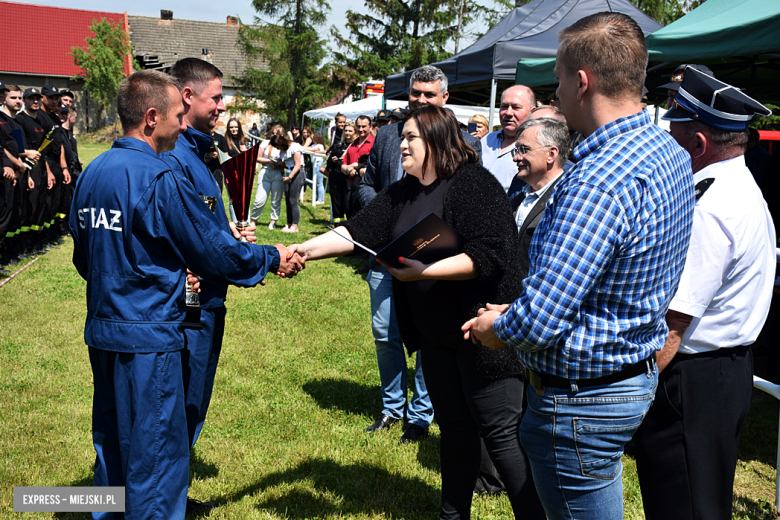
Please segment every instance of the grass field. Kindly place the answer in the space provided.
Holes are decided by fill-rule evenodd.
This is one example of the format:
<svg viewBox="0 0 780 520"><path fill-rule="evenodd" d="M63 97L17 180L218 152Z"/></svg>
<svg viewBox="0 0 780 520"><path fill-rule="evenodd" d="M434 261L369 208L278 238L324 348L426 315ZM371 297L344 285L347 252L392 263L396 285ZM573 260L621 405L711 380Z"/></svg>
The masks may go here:
<svg viewBox="0 0 780 520"><path fill-rule="evenodd" d="M377 371L370 325L368 289L362 278L352 272L363 260L347 258L312 262L296 280L269 277L267 287L229 290L226 334L213 400L202 436L192 455L190 496L219 503L208 518L223 519L384 518L431 519L437 516L439 503L438 427L434 424L431 437L417 445L398 446L401 428L368 436L361 431L380 409ZM91 469L94 458L90 429L92 381L83 332L85 313L84 283L71 265L72 242L68 238L0 289L0 400L0 519L32 518L84 519L87 514L12 513L13 486L60 486L91 485ZM776 519L773 511L778 402L758 391L743 436L734 497L734 519ZM303 206L300 234L294 235L258 228L259 242L271 244L306 239L323 232L328 210ZM624 457L626 519L643 518L639 487L632 458ZM475 497L472 516L477 519L513 518L508 499ZM84 159L92 158L106 146L80 146ZM261 221L267 223L268 207Z"/></svg>

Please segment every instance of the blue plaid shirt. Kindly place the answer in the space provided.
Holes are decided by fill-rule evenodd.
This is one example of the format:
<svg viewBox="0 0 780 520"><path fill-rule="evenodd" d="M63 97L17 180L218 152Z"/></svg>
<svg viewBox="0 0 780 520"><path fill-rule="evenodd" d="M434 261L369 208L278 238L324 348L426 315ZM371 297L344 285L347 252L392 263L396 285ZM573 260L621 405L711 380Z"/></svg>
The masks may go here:
<svg viewBox="0 0 780 520"><path fill-rule="evenodd" d="M495 321L494 329L499 338L518 350L521 363L533 370L570 379L588 379L608 375L646 358L664 345L668 332L664 317L670 302L676 291L685 261L693 219L694 187L689 155L663 130L654 125L644 111L603 125L573 151L578 163L557 185L530 245L530 273L523 283L523 292L507 312Z"/></svg>

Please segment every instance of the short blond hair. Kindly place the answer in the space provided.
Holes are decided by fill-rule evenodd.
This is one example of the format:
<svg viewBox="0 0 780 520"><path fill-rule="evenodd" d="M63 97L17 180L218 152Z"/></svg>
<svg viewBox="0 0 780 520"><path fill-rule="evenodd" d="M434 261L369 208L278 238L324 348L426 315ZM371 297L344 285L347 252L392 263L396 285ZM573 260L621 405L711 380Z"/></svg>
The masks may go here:
<svg viewBox="0 0 780 520"><path fill-rule="evenodd" d="M609 98L618 99L640 99L645 80L648 61L647 48L643 32L635 20L625 14L612 12L602 12L585 17L558 33L559 44L558 55L567 73L572 74L579 70L587 70L595 77L599 91Z"/></svg>
<svg viewBox="0 0 780 520"><path fill-rule="evenodd" d="M471 116L469 120L469 123L476 122L481 123L487 128L489 128L489 123L487 119L487 118L480 114L476 114L472 116Z"/></svg>

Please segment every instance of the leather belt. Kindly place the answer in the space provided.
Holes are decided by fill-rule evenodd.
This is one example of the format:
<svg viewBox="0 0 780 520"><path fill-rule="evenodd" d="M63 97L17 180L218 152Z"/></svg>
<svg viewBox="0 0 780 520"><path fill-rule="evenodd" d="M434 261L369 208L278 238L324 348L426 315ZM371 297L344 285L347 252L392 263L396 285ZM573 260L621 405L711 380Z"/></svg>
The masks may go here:
<svg viewBox="0 0 780 520"><path fill-rule="evenodd" d="M608 384L625 380L647 372L649 360L656 362L656 354L654 351L650 357L628 366L617 372L604 376L595 378L572 380L549 374L540 373L532 370L528 370L528 378L530 383L540 396L542 395L545 387L570 389L572 381L576 383L577 387L590 387Z"/></svg>

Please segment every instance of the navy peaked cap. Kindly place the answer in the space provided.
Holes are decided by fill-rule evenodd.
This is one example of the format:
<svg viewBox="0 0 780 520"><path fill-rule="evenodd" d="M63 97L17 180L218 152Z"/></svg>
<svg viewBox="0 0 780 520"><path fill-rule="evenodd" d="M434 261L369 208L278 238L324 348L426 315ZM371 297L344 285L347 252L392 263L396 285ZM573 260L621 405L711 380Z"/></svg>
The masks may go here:
<svg viewBox="0 0 780 520"><path fill-rule="evenodd" d="M673 108L665 113L662 119L670 121L689 121L698 120L712 127L727 131L743 131L747 129L754 115L767 116L772 115L772 111L740 90L696 69L688 68L677 94Z"/></svg>

